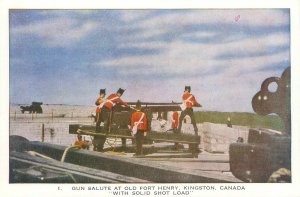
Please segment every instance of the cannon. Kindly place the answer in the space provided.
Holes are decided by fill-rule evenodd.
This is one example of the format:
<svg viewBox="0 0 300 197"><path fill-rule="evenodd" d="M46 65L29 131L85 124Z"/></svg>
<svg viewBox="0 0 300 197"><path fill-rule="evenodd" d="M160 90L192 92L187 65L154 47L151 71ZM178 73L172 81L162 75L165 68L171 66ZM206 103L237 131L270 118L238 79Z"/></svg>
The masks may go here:
<svg viewBox="0 0 300 197"><path fill-rule="evenodd" d="M27 111L30 113L43 113L42 107L40 106L44 103L40 102L31 102L33 103L29 106L20 106L22 114L23 113Z"/></svg>
<svg viewBox="0 0 300 197"><path fill-rule="evenodd" d="M290 67L286 68L281 77L271 77L264 80L261 86L261 90L255 94L252 100L252 107L255 112L260 115L267 115L273 113L277 114L283 121L285 126L284 130L280 132L269 129L255 128L251 128L249 131L248 139L247 143L232 143L229 148L230 166L230 170L234 176L246 182L291 182L291 109L290 90L291 86L290 79ZM275 85L276 89L271 90L271 84Z"/></svg>

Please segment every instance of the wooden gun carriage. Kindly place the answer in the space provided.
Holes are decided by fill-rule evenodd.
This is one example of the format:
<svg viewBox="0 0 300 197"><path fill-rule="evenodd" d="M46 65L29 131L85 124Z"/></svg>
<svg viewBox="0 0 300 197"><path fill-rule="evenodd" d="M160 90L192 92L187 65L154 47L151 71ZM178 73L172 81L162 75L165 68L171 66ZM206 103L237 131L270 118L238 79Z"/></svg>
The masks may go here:
<svg viewBox="0 0 300 197"><path fill-rule="evenodd" d="M69 125L69 134L78 134L103 137L108 138L118 138L122 139L122 144L121 149L126 150L126 143L127 139L134 139L129 130L128 125L130 124L130 120L131 116L134 111L131 107L122 107L117 105L112 112L113 116L111 123L107 126L103 126L107 129L101 129L101 131L96 131L96 126L91 125L87 125L73 124ZM198 153L198 147L200 143L200 136L196 136L192 134L179 133L169 132L160 132L149 129L145 138L146 141L151 142L168 142L173 143L188 144L189 147L188 152L192 153L192 157L197 157ZM141 103L142 107L141 111L145 112L148 119L148 128L151 128L152 113L158 113L158 117L159 116L164 119L167 119L167 112L172 111L179 111L181 110L178 103ZM128 103L130 106L136 103Z"/></svg>

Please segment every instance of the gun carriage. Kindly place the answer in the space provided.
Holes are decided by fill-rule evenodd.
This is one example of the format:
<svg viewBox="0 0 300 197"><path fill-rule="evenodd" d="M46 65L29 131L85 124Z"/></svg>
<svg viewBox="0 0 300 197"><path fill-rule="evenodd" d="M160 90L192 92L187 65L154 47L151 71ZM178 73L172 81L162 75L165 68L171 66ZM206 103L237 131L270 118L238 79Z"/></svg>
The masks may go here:
<svg viewBox="0 0 300 197"><path fill-rule="evenodd" d="M128 126L130 124L130 120L131 116L134 111L131 107L121 107L120 105L116 105L111 113L113 118L111 122L106 122L100 131L96 131L96 126L92 125L87 125L73 124L69 125L69 134L79 134L102 137L109 138L118 138L122 139L122 146L117 148L122 151L127 150L126 143L126 139L134 139ZM179 133L175 133L171 131L165 132L158 132L150 129L145 139L148 142L170 142L175 143L188 144L189 147L188 152L192 153L191 157L197 157L198 153L198 147L200 143L200 136L196 136L192 134ZM159 118L167 119L167 113L170 111L180 111L179 103L147 103L143 102L141 111L146 114L148 121L148 128L151 128L151 122L153 113L158 113ZM132 102L127 103L131 106L135 106L136 103ZM106 141L102 141L103 144Z"/></svg>
<svg viewBox="0 0 300 197"><path fill-rule="evenodd" d="M23 113L27 111L30 113L43 113L42 107L40 106L44 103L40 102L31 102L33 103L29 106L20 106L22 114Z"/></svg>

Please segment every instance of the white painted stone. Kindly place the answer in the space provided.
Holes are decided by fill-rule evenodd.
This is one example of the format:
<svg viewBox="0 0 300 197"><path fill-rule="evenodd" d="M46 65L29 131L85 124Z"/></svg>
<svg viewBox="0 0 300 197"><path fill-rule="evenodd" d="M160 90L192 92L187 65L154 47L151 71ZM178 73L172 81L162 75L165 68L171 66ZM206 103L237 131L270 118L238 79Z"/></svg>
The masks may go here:
<svg viewBox="0 0 300 197"><path fill-rule="evenodd" d="M206 123L203 123L201 127L202 135L202 140L203 146L205 151L212 152L219 152L228 153L230 144L235 142L239 138L237 137L241 137L245 140L243 141L246 142L248 137L248 130L249 128L243 126L231 128L227 127L227 125L223 124L217 124L205 122Z"/></svg>

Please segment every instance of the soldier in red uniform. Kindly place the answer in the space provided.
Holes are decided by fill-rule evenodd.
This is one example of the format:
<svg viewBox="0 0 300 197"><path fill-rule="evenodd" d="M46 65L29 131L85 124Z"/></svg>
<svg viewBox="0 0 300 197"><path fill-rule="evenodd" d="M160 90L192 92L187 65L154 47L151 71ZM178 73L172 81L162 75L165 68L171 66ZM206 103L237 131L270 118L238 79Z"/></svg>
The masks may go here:
<svg viewBox="0 0 300 197"><path fill-rule="evenodd" d="M88 142L83 140L82 141L82 136L78 134L77 137L77 141L73 144L76 146L81 149L88 149L89 147Z"/></svg>
<svg viewBox="0 0 300 197"><path fill-rule="evenodd" d="M105 96L106 94L105 89L100 89L99 96L97 100L95 102L96 107L97 105L96 110L96 131L99 131L100 129L100 128L101 120L100 122L101 109L103 105L102 103L106 102L105 101Z"/></svg>
<svg viewBox="0 0 300 197"><path fill-rule="evenodd" d="M178 132L181 132L182 122L184 118L186 115L190 116L191 120L191 122L193 125L195 133L195 135L198 135L198 129L196 125L195 119L193 111L193 106L197 106L201 107L201 106L196 100L194 96L190 93L191 91L191 87L189 86L185 86L185 90L183 96L182 95L183 105L184 103L186 107L182 112L180 116L179 121Z"/></svg>
<svg viewBox="0 0 300 197"><path fill-rule="evenodd" d="M99 133L101 129L100 127L101 121L101 113L103 105L105 101L105 97L106 93L105 89L100 89L99 96L95 102L96 108L96 133ZM107 140L102 138L104 137L101 136L95 136L93 140L93 150L95 151L104 149L103 148L101 145L102 144L104 144L105 140ZM104 141L103 143L103 139L104 140Z"/></svg>
<svg viewBox="0 0 300 197"><path fill-rule="evenodd" d="M144 140L145 135L146 137L147 131L147 117L145 113L143 112L141 112L141 104L139 100L136 105L136 109L137 111L132 114L130 127L132 130L132 131L136 138L136 154L134 155L142 155L143 153L142 147ZM136 129L136 133L135 133L134 129ZM137 128L134 128L135 127Z"/></svg>
<svg viewBox="0 0 300 197"><path fill-rule="evenodd" d="M111 120L112 117L110 117L109 116L110 113L111 115L112 110L115 105L119 103L124 106L128 107L129 105L125 102L122 101L120 97L122 96L125 90L120 88L119 88L117 92L115 93L110 94L106 99L103 104L102 110L101 121L107 121L108 119L109 118ZM110 122L109 120L109 124Z"/></svg>
<svg viewBox="0 0 300 197"><path fill-rule="evenodd" d="M174 111L172 115L172 128L174 132L175 132L178 126L179 115L177 111Z"/></svg>
<svg viewBox="0 0 300 197"><path fill-rule="evenodd" d="M127 107L129 106L127 103L122 101L120 97L121 97L125 90L120 88L119 89L116 93L111 94L105 99L103 103L100 104L101 108L101 111L100 122L104 122L104 128L106 132L109 130L112 121L113 113L113 107L118 103ZM102 151L103 149L104 144L106 140L106 137L104 136L98 136L96 137L97 143L96 150L98 151Z"/></svg>

